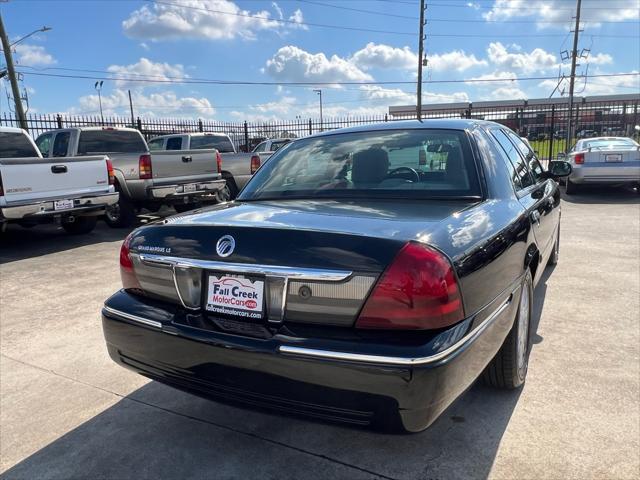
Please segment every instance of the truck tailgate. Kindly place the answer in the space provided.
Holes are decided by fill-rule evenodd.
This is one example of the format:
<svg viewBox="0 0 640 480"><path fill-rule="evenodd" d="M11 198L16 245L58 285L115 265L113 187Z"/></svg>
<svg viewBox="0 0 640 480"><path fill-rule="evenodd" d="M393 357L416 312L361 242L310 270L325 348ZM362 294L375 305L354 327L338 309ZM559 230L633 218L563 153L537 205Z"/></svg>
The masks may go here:
<svg viewBox="0 0 640 480"><path fill-rule="evenodd" d="M53 198L67 198L109 192L108 175L105 156L92 156L90 157L64 158L26 158L4 159L0 160L0 171L2 179L5 200L8 204L34 201Z"/></svg>
<svg viewBox="0 0 640 480"><path fill-rule="evenodd" d="M193 179L197 176L217 176L216 149L208 149L206 150L176 150L154 151L151 153L153 178L161 180L164 179Z"/></svg>

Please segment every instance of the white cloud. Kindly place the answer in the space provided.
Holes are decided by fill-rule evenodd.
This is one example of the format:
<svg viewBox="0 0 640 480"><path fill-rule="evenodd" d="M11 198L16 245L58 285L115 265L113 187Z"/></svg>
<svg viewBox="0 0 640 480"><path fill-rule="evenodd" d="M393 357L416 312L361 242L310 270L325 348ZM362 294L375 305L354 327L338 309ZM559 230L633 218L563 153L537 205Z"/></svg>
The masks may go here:
<svg viewBox="0 0 640 480"><path fill-rule="evenodd" d="M171 91L167 91L147 94L139 91L133 91L132 98L135 114L142 116L165 116L170 117L174 116L190 118L211 118L215 113L215 109L207 98L185 97L180 97ZM121 89L116 89L109 94L102 96L102 104L104 115L128 114L129 108L128 91ZM70 113L97 113L99 109L99 102L98 95L92 94L80 97L78 102L79 107L70 108Z"/></svg>
<svg viewBox="0 0 640 480"><path fill-rule="evenodd" d="M255 11L243 10L231 0L184 0L179 3L145 5L131 13L122 24L124 32L131 37L155 40L198 38L215 40L239 37L247 39L255 38L256 32L266 30L283 32L289 29L307 28L299 23L303 21L302 12L298 9L289 18L294 24L275 21L272 12L265 10ZM276 18L282 19L283 12L277 4L273 3Z"/></svg>
<svg viewBox="0 0 640 480"><path fill-rule="evenodd" d="M16 63L20 65L29 66L36 66L51 65L57 63L55 59L51 54L47 53L44 47L30 44L19 44L14 47L17 55Z"/></svg>
<svg viewBox="0 0 640 480"><path fill-rule="evenodd" d="M594 77L585 79L581 78L576 79L576 95L581 96L608 95L627 93L632 93L640 91L640 76L636 75L624 75L626 76ZM557 80L546 80L538 84L538 86L550 92L557 86ZM569 92L568 79L564 79L560 85L558 91ZM599 70L595 70L594 75L608 73ZM637 73L636 69L633 73Z"/></svg>
<svg viewBox="0 0 640 480"><path fill-rule="evenodd" d="M416 100L416 94L399 89L387 88L375 85L366 85L360 87L364 99L372 103L386 106L393 105L400 105L415 104ZM456 92L448 94L435 93L431 92L423 92L422 99L424 104L431 103L464 102L468 102L469 98L467 92Z"/></svg>
<svg viewBox="0 0 640 480"><path fill-rule="evenodd" d="M571 23L571 19L575 12L575 3L561 0L494 0L493 9L482 15L487 21L498 21L521 17L534 17L540 27L555 27L567 30ZM599 0L584 0L582 3L581 22L588 23L592 26L599 26L599 22L606 21L632 20L640 18L640 11L638 0L615 0L615 9L612 5L610 9L603 8L606 2Z"/></svg>
<svg viewBox="0 0 640 480"><path fill-rule="evenodd" d="M491 63L501 68L515 69L527 73L546 71L553 68L557 68L558 64L558 60L556 56L540 48L536 48L529 52L518 53L510 52L506 46L499 42L492 42L487 49L488 58Z"/></svg>
<svg viewBox="0 0 640 480"><path fill-rule="evenodd" d="M350 61L359 68L366 70L371 68L390 69L413 69L417 68L418 56L407 46L399 48L383 44L377 44L370 42L363 48L355 52L351 57Z"/></svg>
<svg viewBox="0 0 640 480"><path fill-rule="evenodd" d="M111 65L106 69L113 74L115 78L129 77L134 78L138 77L152 80L167 81L174 79L183 79L189 76L185 74L183 65L177 64L171 64L159 62L154 62L142 56L139 61L133 64L127 65ZM149 83L135 82L129 82L126 80L115 80L116 87L123 87L129 84L142 88L149 86Z"/></svg>
<svg viewBox="0 0 640 480"><path fill-rule="evenodd" d="M613 63L613 59L611 55L602 53L599 53L594 55L589 55L587 58L586 63L596 65L600 65L609 64Z"/></svg>
<svg viewBox="0 0 640 480"><path fill-rule="evenodd" d="M453 70L460 72L467 70L473 67L482 66L487 66L487 61L478 59L472 54L467 54L462 50L455 50L453 51L441 54L435 54L428 56L428 65L433 71L440 72L452 71Z"/></svg>
<svg viewBox="0 0 640 480"><path fill-rule="evenodd" d="M313 54L292 45L280 48L266 63L264 71L275 79L284 81L321 82L369 81L373 78L348 60L335 55L329 58L322 52Z"/></svg>

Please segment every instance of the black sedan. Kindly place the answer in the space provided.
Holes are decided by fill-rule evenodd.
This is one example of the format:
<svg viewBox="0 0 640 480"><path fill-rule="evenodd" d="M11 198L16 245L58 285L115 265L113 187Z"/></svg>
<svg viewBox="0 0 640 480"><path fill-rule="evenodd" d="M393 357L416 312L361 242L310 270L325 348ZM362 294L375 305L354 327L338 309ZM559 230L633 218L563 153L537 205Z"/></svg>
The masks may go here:
<svg viewBox="0 0 640 480"><path fill-rule="evenodd" d="M262 166L235 201L172 217L133 231L121 246L120 261L123 288L107 300L101 314L110 357L120 364L150 378L193 393L240 406L264 407L291 413L393 430L418 431L428 427L446 407L481 375L490 385L511 390L524 384L530 349L530 323L533 289L547 263L558 261L560 234L560 194L555 178L572 172L569 163L552 161L547 172L519 136L499 124L470 119L396 122L333 131L297 140L279 150Z"/></svg>

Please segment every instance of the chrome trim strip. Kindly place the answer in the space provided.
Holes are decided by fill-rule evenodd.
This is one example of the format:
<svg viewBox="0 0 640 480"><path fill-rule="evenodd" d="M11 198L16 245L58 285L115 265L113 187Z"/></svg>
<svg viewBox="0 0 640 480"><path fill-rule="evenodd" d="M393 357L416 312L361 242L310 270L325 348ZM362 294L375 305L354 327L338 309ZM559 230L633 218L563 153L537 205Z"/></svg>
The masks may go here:
<svg viewBox="0 0 640 480"><path fill-rule="evenodd" d="M182 305L185 309L194 311L199 310L201 310L199 306L195 307L191 307L187 305L182 296L179 289L178 282L176 274L176 264L173 264L172 266L171 264L172 276L175 290L178 297Z"/></svg>
<svg viewBox="0 0 640 480"><path fill-rule="evenodd" d="M160 322L141 317L131 314L120 311L107 306L103 306L103 309L108 312L117 316L133 321L158 328L162 329L162 323Z"/></svg>
<svg viewBox="0 0 640 480"><path fill-rule="evenodd" d="M236 263L206 260L189 259L176 257L150 254L138 253L140 260L144 263L153 266L157 266L171 268L175 266L186 267L190 267L234 273L249 274L258 274L268 276L282 276L291 279L318 281L337 282L345 280L351 276L353 272L349 271L315 269L265 265Z"/></svg>
<svg viewBox="0 0 640 480"><path fill-rule="evenodd" d="M279 347L279 352L285 354L308 357L366 363L406 366L424 365L437 362L447 357L467 344L473 341L510 306L513 296L513 291L508 299L471 332L466 335L456 343L444 350L431 356L414 358L371 355L343 352L329 351L284 345Z"/></svg>

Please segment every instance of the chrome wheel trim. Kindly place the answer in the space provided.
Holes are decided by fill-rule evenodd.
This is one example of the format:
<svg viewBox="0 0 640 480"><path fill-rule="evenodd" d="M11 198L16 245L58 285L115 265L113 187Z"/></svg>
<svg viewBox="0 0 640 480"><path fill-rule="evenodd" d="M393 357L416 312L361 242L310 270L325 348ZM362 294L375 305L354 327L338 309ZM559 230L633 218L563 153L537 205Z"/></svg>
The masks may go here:
<svg viewBox="0 0 640 480"><path fill-rule="evenodd" d="M105 215L111 222L116 222L119 220L120 216L120 207L119 203L116 203L106 208Z"/></svg>
<svg viewBox="0 0 640 480"><path fill-rule="evenodd" d="M529 287L528 283L525 283L522 288L518 316L517 353L517 363L518 371L521 372L526 365L527 351L528 335L530 316L530 303Z"/></svg>

